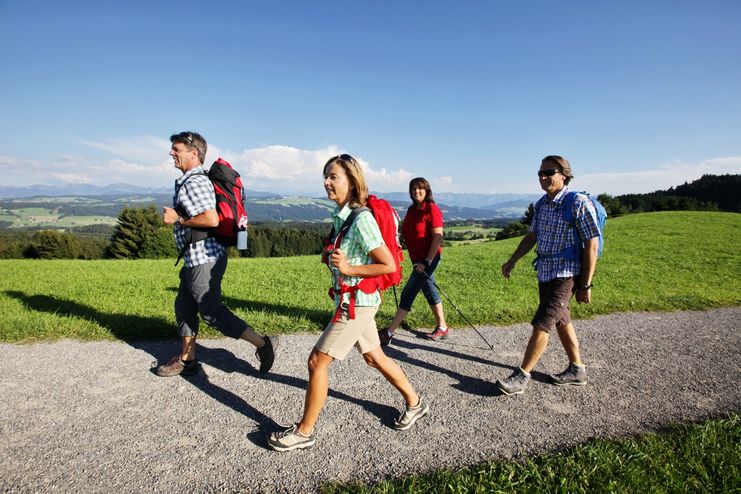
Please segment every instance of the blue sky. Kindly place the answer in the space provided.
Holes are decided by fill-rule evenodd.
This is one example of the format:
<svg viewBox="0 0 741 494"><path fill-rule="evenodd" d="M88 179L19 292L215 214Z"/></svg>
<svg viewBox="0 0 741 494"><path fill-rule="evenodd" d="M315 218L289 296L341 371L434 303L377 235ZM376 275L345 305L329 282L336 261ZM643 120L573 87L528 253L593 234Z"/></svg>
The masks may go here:
<svg viewBox="0 0 741 494"><path fill-rule="evenodd" d="M321 195L321 168L326 159L339 152L351 153L363 162L372 190L405 191L410 177L426 176L436 191L490 193L539 193L535 172L543 155L560 153L571 161L576 177L572 187L599 193L649 192L699 178L704 173L741 173L741 1L724 1L390 1L386 2L294 1L195 2L136 1L131 2L0 0L0 185L81 183L168 186L179 174L168 157L169 135L182 130L198 130L209 140L209 161L224 155L242 174L250 189Z"/></svg>

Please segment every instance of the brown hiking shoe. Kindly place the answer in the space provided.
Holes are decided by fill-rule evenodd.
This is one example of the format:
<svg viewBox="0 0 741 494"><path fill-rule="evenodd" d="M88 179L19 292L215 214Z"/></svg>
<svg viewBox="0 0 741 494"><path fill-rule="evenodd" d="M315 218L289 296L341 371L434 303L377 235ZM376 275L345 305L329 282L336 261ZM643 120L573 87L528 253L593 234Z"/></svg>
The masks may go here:
<svg viewBox="0 0 741 494"><path fill-rule="evenodd" d="M173 357L165 364L158 366L156 372L159 377L171 377L179 375L188 376L195 376L198 372L198 366L197 359L186 363L181 360L180 355L177 355Z"/></svg>

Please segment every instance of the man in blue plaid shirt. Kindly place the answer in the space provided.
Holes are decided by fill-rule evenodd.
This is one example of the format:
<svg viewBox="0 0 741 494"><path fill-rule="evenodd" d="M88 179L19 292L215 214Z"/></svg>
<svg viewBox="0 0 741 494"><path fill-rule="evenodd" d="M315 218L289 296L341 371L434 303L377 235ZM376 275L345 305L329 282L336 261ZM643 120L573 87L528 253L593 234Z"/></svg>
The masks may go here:
<svg viewBox="0 0 741 494"><path fill-rule="evenodd" d="M221 282L227 266L226 248L213 237L207 235L207 230L219 224L214 187L202 166L206 155L207 143L200 134L193 132L181 132L170 137L172 145L170 154L176 166L184 174L176 181L173 208L163 207L163 223L174 226L174 234L178 250L184 253L185 264L180 273L180 283L175 303L175 310L178 332L182 339L182 352L157 368L157 375L168 378L175 375L192 376L199 372L195 352L200 315L209 326L213 326L227 336L245 340L255 345L257 358L260 362L259 373L268 373L274 361L274 348L270 338L258 334L242 320L230 311L221 301Z"/></svg>
<svg viewBox="0 0 741 494"><path fill-rule="evenodd" d="M565 201L568 191L567 186L573 177L570 163L562 157L553 155L543 158L538 174L540 185L546 194L536 203L535 211L529 232L524 237L511 257L501 268L503 276L508 279L517 261L537 244L538 259L537 266L540 303L532 322L533 330L520 368L507 378L497 381L497 386L505 395L522 394L530 380L530 374L547 347L550 332L555 328L569 359L569 364L565 371L551 376L556 385L585 385L587 381L586 369L581 361L578 340L570 317L569 302L574 292L578 303L591 303L592 282L598 253L600 231L596 212L589 198L582 194L577 194L572 202ZM584 244L582 256L571 259L561 254L573 248L577 241ZM564 218L564 206L571 204L574 224L568 223Z"/></svg>

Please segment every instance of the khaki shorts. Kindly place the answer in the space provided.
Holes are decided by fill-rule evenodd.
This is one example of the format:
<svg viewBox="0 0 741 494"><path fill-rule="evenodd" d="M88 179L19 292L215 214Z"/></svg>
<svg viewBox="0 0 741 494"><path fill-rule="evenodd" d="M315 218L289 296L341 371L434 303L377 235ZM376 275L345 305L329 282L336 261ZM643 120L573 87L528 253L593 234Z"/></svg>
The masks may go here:
<svg viewBox="0 0 741 494"><path fill-rule="evenodd" d="M347 317L347 313L343 310L339 319L335 322L330 322L321 335L314 348L318 351L326 354L338 360L343 360L354 345L362 355L380 347L380 343L375 318L379 307L363 307L355 306L355 318L350 321Z"/></svg>

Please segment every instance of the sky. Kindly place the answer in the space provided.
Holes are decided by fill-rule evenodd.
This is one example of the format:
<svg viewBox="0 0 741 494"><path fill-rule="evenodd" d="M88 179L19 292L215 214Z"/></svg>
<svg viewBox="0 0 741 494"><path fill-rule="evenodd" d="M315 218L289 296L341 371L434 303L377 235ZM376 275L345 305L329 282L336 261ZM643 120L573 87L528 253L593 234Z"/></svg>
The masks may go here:
<svg viewBox="0 0 741 494"><path fill-rule="evenodd" d="M411 177L426 176L434 191L469 193L540 193L536 172L544 155L557 154L568 158L575 175L571 188L615 195L664 189L711 174L741 173L741 2L736 0L506 1L249 1L81 1L0 0L0 185L88 183L94 185L124 183L141 186L170 186L180 173L169 158L169 135L185 130L200 132L209 142L208 164L221 155L241 173L247 188L285 194L322 195L322 165L342 151L359 158L372 191L406 191Z"/></svg>

